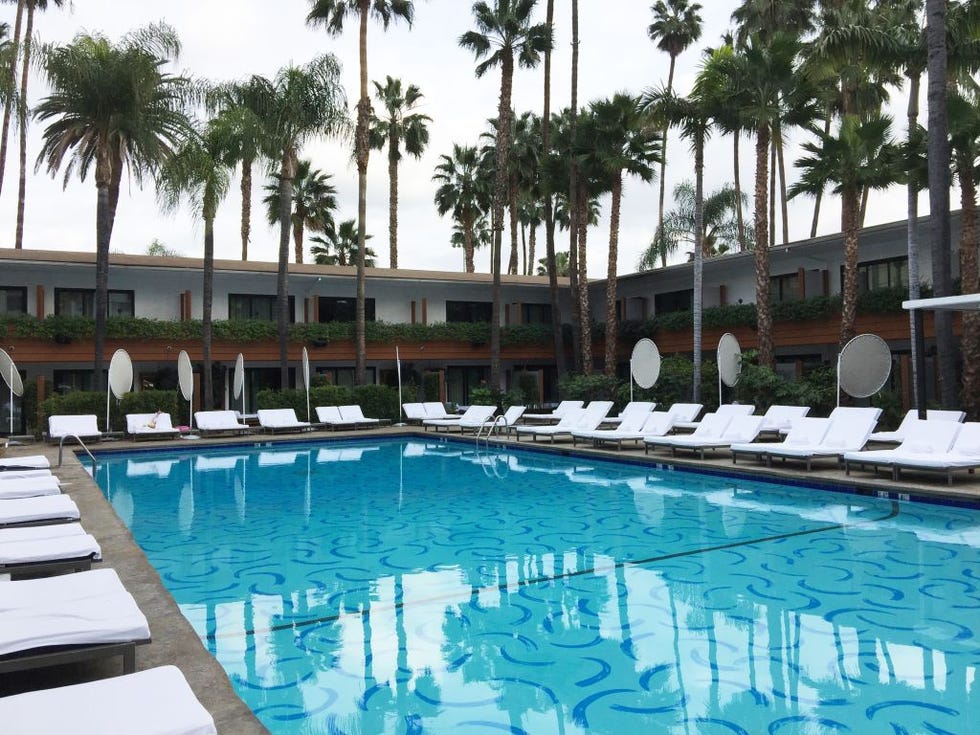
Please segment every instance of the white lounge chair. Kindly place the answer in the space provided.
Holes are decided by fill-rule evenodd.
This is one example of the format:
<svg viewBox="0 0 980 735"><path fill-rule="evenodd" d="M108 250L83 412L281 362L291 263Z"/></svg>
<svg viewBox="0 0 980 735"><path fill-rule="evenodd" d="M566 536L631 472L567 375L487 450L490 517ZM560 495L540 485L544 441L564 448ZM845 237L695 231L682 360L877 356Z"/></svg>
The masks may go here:
<svg viewBox="0 0 980 735"><path fill-rule="evenodd" d="M380 419L365 417L360 405L345 405L339 407L341 418L346 421L354 421L355 428L361 426L367 427L372 426L376 426L380 423Z"/></svg>
<svg viewBox="0 0 980 735"><path fill-rule="evenodd" d="M402 404L405 419L407 422L411 422L415 421L420 422L426 418L428 418L423 403L413 402L415 403L406 403Z"/></svg>
<svg viewBox="0 0 980 735"><path fill-rule="evenodd" d="M511 432L518 423L526 410L526 406L517 405L513 405L508 407L504 414L494 417L489 420L484 422L480 429L492 429L507 434Z"/></svg>
<svg viewBox="0 0 980 735"><path fill-rule="evenodd" d="M918 411L914 409L907 412L899 426L893 431L874 432L869 438L869 442L896 443L903 442L909 429L918 420ZM965 412L948 410L931 410L926 410L926 420L939 421L963 422L965 418Z"/></svg>
<svg viewBox="0 0 980 735"><path fill-rule="evenodd" d="M730 414L707 413L702 418L692 433L685 436L696 441L709 440L718 440L733 418ZM644 451L647 455L651 449L660 446L669 446L669 442L674 436L660 436L648 437L644 439Z"/></svg>
<svg viewBox="0 0 980 735"><path fill-rule="evenodd" d="M734 465L740 455L752 456L759 461L764 461L768 450L775 447L811 446L820 442L824 439L831 423L830 418L803 417L795 420L781 442L765 443L734 443L729 447Z"/></svg>
<svg viewBox="0 0 980 735"><path fill-rule="evenodd" d="M946 475L947 483L951 485L953 473L958 470L965 470L971 473L980 466L980 422L968 422L962 424L950 449L946 452L929 455L910 456L898 459L894 464L895 476L899 477L902 469L930 472L940 472Z"/></svg>
<svg viewBox="0 0 980 735"><path fill-rule="evenodd" d="M170 414L165 412L155 413L135 413L126 415L127 425L127 432L134 440L160 438L173 438L179 435L179 431L173 426Z"/></svg>
<svg viewBox="0 0 980 735"><path fill-rule="evenodd" d="M618 424L631 415L636 413L645 418L647 414L654 410L657 404L650 401L631 401L625 405L618 415L613 417L607 416L602 423L609 424Z"/></svg>
<svg viewBox="0 0 980 735"><path fill-rule="evenodd" d="M628 439L636 436L646 422L649 413L635 411L620 419L616 428L585 430L572 430L573 445L576 445L579 439L592 442L595 447L604 442L615 442L619 449L624 438Z"/></svg>
<svg viewBox="0 0 980 735"><path fill-rule="evenodd" d="M9 470L38 469L50 469L50 460L44 455L35 454L16 457L10 457L0 458L0 477L5 472Z"/></svg>
<svg viewBox="0 0 980 735"><path fill-rule="evenodd" d="M0 475L0 500L8 500L61 494L61 486L58 478L53 475L45 475L47 476L3 479Z"/></svg>
<svg viewBox="0 0 980 735"><path fill-rule="evenodd" d="M915 419L907 423L903 421L905 438L896 448L864 451L847 452L843 456L845 473L849 475L852 468L872 468L876 474L879 467L890 467L893 480L898 480L897 463L907 460L914 463L917 459L933 457L950 451L962 425L956 421L942 420L923 420Z"/></svg>
<svg viewBox="0 0 980 735"><path fill-rule="evenodd" d="M763 416L760 433L787 432L792 426L794 421L800 418L806 417L810 410L810 406L796 406L773 404L767 410Z"/></svg>
<svg viewBox="0 0 980 735"><path fill-rule="evenodd" d="M259 424L263 429L271 433L284 432L298 432L312 430L311 422L299 421L294 408L280 408L278 409L258 409L257 414Z"/></svg>
<svg viewBox="0 0 980 735"><path fill-rule="evenodd" d="M102 433L98 427L97 417L93 415L53 415L48 417L48 440L55 443L69 439L80 440L98 440L102 438Z"/></svg>
<svg viewBox="0 0 980 735"><path fill-rule="evenodd" d="M443 403L438 401L431 401L422 403L425 414L424 418L429 419L448 419L459 418L461 414L452 414L446 411Z"/></svg>
<svg viewBox="0 0 980 735"><path fill-rule="evenodd" d="M249 428L246 424L239 422L235 412L230 410L213 410L211 411L199 411L194 413L197 428L202 435L213 435L225 433L238 434L245 434L249 432Z"/></svg>
<svg viewBox="0 0 980 735"><path fill-rule="evenodd" d="M77 523L58 524L0 529L0 573L13 575L62 573L68 571L82 571L90 568L92 562L101 559L101 549L95 538L89 534Z"/></svg>
<svg viewBox="0 0 980 735"><path fill-rule="evenodd" d="M105 735L124 732L128 735L217 735L214 720L197 699L180 670L173 666L163 666L121 676L79 684L18 694L0 699L0 722L4 723L4 735Z"/></svg>
<svg viewBox="0 0 980 735"><path fill-rule="evenodd" d="M719 416L726 416L730 418L739 415L753 415L755 408L752 404L721 404L713 413ZM694 420L687 420L679 417L675 422L675 428L686 429L697 429L699 422ZM674 404L670 410L679 414L683 407L692 406L698 404Z"/></svg>
<svg viewBox="0 0 980 735"><path fill-rule="evenodd" d="M520 426L515 428L517 440L523 435L531 436L533 442L539 437L548 437L553 444L556 438L572 438L572 431L584 432L596 430L612 406L612 401L592 401L588 406L582 409L573 409L562 418L557 425L549 426ZM565 420L571 418L570 422Z"/></svg>
<svg viewBox="0 0 980 735"><path fill-rule="evenodd" d="M543 421L560 421L571 409L579 409L584 407L584 402L579 400L563 400L556 406L550 414L538 413L525 414L524 418L528 420Z"/></svg>
<svg viewBox="0 0 980 735"><path fill-rule="evenodd" d="M124 587L112 570L97 570L39 580L10 581L0 585L0 674L84 659L122 655L124 673L135 671L135 646L150 641L150 632L146 619L133 598ZM87 576L103 571L113 572L101 578L101 593L72 599L66 592L78 589L78 582L87 582ZM34 588L39 589L38 595L31 595ZM71 580L63 586L58 580Z"/></svg>
<svg viewBox="0 0 980 735"><path fill-rule="evenodd" d="M804 444L796 444L790 445L785 442L768 445L764 455L767 466L771 466L772 458L804 460L808 472L811 468L813 459L822 458L837 458L848 452L858 451L864 447L878 419L881 409L871 409L861 412L852 412L840 413L831 419L825 435L820 442L808 445ZM740 444L739 450L746 445Z"/></svg>
<svg viewBox="0 0 980 735"><path fill-rule="evenodd" d="M70 497L63 494L0 501L0 527L8 526L76 521L81 517L78 507Z"/></svg>
<svg viewBox="0 0 980 735"><path fill-rule="evenodd" d="M357 421L346 419L341 415L340 406L317 406L315 411L319 425L333 429L338 429L345 428L356 429Z"/></svg>
<svg viewBox="0 0 980 735"><path fill-rule="evenodd" d="M458 427L461 433L467 430L477 431L492 417L496 410L495 406L472 405L457 419L427 419L423 421L423 426L427 431L431 426L437 432L442 428L448 430Z"/></svg>
<svg viewBox="0 0 980 735"><path fill-rule="evenodd" d="M687 449L698 453L701 460L705 460L705 450L727 448L734 443L753 442L758 435L763 416L737 415L731 417L723 416L722 420L728 420L727 424L718 436L698 436L696 430L693 434L667 436L660 438L651 438L644 441L648 445L669 447L674 457L678 449ZM707 415L701 424L707 419Z"/></svg>

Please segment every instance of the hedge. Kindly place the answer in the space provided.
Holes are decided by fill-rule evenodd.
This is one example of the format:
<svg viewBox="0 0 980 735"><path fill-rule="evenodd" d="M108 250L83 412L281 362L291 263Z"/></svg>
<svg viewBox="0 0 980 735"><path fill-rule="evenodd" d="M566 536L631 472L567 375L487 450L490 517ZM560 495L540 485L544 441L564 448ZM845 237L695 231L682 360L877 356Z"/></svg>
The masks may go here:
<svg viewBox="0 0 980 735"><path fill-rule="evenodd" d="M126 413L152 413L159 410L171 414L175 425L187 422L187 403L178 399L177 391L157 390L145 390L138 392L129 392L120 400L110 398L110 428L114 431L124 431L126 427ZM97 416L100 431L108 431L105 425L106 403L106 393L93 391L71 391L63 394L55 394L44 400L40 407L35 423L35 433L39 433L47 430L46 416L57 415L93 414Z"/></svg>
<svg viewBox="0 0 980 735"><path fill-rule="evenodd" d="M310 388L309 402L311 421L316 421L315 407L322 406L359 405L365 416L373 418L397 420L400 413L397 389L388 386L374 385L359 386L352 389L340 386L327 385ZM254 399L257 409L293 408L300 420L307 420L307 400L306 391L302 389L274 390L260 390Z"/></svg>

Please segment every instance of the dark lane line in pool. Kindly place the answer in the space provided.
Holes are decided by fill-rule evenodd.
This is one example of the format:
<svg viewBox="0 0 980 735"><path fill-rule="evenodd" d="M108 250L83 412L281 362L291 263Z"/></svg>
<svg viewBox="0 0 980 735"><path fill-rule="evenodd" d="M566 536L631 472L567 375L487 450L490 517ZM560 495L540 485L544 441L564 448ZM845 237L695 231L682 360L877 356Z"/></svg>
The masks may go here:
<svg viewBox="0 0 980 735"><path fill-rule="evenodd" d="M473 589L471 595L493 590L504 591L512 587L518 588L599 573L603 573L630 566L643 566L669 560L797 537L816 534L890 520L899 515L899 502L892 499L890 513L880 518L863 520L852 523L841 523L809 529L683 551L641 559L623 561L604 567L593 567L550 576L544 576ZM214 633L204 636L205 640L214 641L220 638L234 638L320 624L337 621L344 617L396 610L406 607L406 602L400 601L384 607L369 607L271 626L267 628L255 628L240 632L222 634ZM455 595L439 595L429 598L413 600L410 604L416 605L454 599Z"/></svg>

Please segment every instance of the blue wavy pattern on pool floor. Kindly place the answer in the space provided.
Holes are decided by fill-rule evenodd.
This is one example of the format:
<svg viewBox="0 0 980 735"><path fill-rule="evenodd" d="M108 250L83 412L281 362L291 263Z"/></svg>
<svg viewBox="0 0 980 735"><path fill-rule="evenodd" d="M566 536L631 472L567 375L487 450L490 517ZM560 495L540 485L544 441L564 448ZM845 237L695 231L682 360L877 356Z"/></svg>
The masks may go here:
<svg viewBox="0 0 980 735"><path fill-rule="evenodd" d="M980 658L980 512L903 503L802 488L524 452L480 451L456 443L413 440L239 448L190 454L149 452L100 461L97 479L207 646L226 669L236 689L274 734L322 733L665 733L672 734L975 733L980 704L976 678Z"/></svg>

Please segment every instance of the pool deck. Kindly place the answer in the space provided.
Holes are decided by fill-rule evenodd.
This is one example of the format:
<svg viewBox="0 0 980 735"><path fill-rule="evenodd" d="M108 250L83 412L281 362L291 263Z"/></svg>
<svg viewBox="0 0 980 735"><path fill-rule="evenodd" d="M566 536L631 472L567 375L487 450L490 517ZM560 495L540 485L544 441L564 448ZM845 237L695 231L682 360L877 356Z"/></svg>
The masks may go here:
<svg viewBox="0 0 980 735"><path fill-rule="evenodd" d="M178 665L203 705L211 712L221 735L250 735L267 732L234 691L221 665L209 654L164 587L161 580L73 451L64 451L64 463L58 467L58 446L38 443L8 448L6 457L31 454L46 454L65 491L79 506L84 527L97 538L103 550L103 565L114 568L149 620L153 643L137 648L137 670L168 664ZM645 456L643 449L597 450L582 445L573 448L571 441L520 441L494 437L494 444L583 455L680 468L688 468L853 489L864 494L888 492L893 499L905 494L935 500L980 503L980 475L957 473L951 487L940 474L924 475L909 473L898 482L860 470L847 477L833 459L815 461L809 474L800 462L767 468L749 459L734 466L728 451L717 451L703 462L689 455L672 458L670 452L662 449ZM357 431L320 431L304 434L254 434L243 437L211 438L193 443L185 441L105 441L93 447L100 452L119 450L206 447L224 444L403 436L407 435L437 441L447 438L459 439L459 434L424 432L418 427L406 426ZM0 676L0 695L92 680L121 674L121 663L117 658L103 661L57 667ZM470 435L463 440L475 441Z"/></svg>

